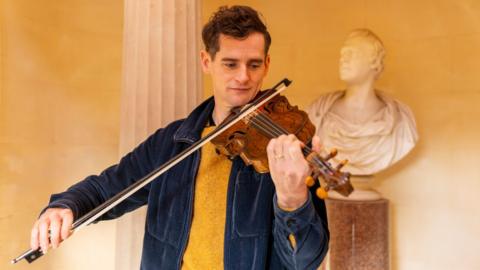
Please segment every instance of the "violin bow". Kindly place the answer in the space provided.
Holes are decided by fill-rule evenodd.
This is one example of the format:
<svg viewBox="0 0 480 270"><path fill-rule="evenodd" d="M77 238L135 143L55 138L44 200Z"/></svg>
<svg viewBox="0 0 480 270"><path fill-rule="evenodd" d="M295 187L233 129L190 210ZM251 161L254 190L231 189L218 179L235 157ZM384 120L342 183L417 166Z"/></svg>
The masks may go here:
<svg viewBox="0 0 480 270"><path fill-rule="evenodd" d="M183 151L148 174L95 208L77 220L72 225L71 232L73 233L90 224L117 205L174 166L199 149L218 135L251 113L271 99L285 90L292 82L285 78L252 102L245 105L240 108L240 112L226 119L214 130L204 137L199 140ZM10 261L13 265L24 259L29 263L33 262L44 254L40 248L33 250L31 248Z"/></svg>

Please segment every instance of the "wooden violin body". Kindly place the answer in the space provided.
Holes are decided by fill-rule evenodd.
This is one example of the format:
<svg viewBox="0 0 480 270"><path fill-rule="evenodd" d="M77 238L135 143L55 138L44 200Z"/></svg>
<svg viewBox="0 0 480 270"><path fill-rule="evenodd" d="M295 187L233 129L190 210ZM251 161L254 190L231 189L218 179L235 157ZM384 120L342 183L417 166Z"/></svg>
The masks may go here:
<svg viewBox="0 0 480 270"><path fill-rule="evenodd" d="M301 149L312 170L314 175L306 179L306 184L310 187L316 185L317 189L316 194L322 198L327 198L327 190L335 190L346 197L353 191L353 187L350 182L350 173L339 171L346 162L346 160L334 169L328 161L338 153L334 149L327 157L322 157L308 147L315 133L315 128L304 111L299 110L297 106L292 106L284 96L277 95L257 109L215 137L211 142L215 144L218 152L231 158L240 156L246 164L252 165L257 172L262 173L269 172L268 158L266 149L270 139L275 138L281 135L293 134L306 145ZM324 187L320 187L318 176L322 176L326 183ZM232 113L234 118L241 108Z"/></svg>
<svg viewBox="0 0 480 270"><path fill-rule="evenodd" d="M232 158L236 156L240 156L246 164L253 166L258 173L265 173L269 171L267 153L266 148L272 136L253 126L247 116L244 121L240 121L216 137L212 141L216 146L218 151L222 154ZM301 141L305 143L310 142L315 132L315 128L304 111L299 110L297 106L291 106L287 99L281 95L277 95L269 101L259 110L268 116L270 120L276 123L280 126L289 134L293 134Z"/></svg>

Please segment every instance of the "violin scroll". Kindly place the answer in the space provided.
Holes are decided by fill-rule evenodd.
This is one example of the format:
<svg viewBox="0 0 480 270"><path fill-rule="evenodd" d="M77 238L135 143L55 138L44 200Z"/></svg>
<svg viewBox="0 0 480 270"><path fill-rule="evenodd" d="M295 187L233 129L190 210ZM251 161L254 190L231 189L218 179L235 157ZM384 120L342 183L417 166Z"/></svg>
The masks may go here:
<svg viewBox="0 0 480 270"><path fill-rule="evenodd" d="M350 173L346 172L340 172L341 168L349 161L347 160L342 161L335 169L328 161L328 160L334 157L337 153L337 149L332 149L330 153L326 157L322 157L317 153L312 151L306 158L309 163L310 163L313 170L312 176L307 178L305 182L307 186L312 187L315 185L315 181L320 182L319 177L324 178L325 185L323 186L318 185L316 192L316 194L319 198L323 199L327 198L328 190L334 190L347 198L353 191L353 187L350 181Z"/></svg>

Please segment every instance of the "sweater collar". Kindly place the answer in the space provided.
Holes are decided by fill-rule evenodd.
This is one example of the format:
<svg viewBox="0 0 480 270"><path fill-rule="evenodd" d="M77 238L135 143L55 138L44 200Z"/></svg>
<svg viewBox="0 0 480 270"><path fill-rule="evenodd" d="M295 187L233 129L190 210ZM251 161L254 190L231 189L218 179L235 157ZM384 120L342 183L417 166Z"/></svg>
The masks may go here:
<svg viewBox="0 0 480 270"><path fill-rule="evenodd" d="M190 113L177 130L174 135L174 142L180 142L193 143L201 138L201 133L204 128L209 120L212 114L215 104L213 96L206 100L197 107Z"/></svg>

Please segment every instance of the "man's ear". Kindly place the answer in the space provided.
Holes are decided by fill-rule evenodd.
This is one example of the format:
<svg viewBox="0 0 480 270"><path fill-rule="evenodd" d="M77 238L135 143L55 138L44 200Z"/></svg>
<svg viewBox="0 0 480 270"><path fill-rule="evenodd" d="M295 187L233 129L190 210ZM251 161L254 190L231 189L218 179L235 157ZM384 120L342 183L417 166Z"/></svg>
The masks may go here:
<svg viewBox="0 0 480 270"><path fill-rule="evenodd" d="M270 56L268 53L267 56L265 58L265 76L268 74L270 62Z"/></svg>
<svg viewBox="0 0 480 270"><path fill-rule="evenodd" d="M202 69L204 73L208 74L210 73L211 63L212 65L212 60L210 55L207 51L203 50L202 49L200 53L201 59L201 63Z"/></svg>

